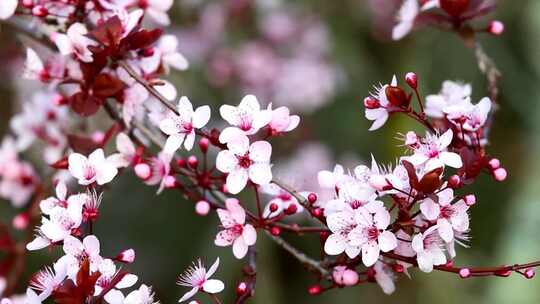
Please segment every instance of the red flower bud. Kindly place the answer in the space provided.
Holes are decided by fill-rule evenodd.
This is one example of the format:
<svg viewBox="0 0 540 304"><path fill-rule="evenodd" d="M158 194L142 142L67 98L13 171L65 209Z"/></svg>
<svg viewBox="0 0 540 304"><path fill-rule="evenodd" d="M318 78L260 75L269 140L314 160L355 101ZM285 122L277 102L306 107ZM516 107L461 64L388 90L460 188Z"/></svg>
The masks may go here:
<svg viewBox="0 0 540 304"><path fill-rule="evenodd" d="M270 228L270 233L275 236L279 236L281 233L281 229L278 227L274 226Z"/></svg>
<svg viewBox="0 0 540 304"><path fill-rule="evenodd" d="M210 142L208 138L204 137L200 139L199 143L199 147L202 153L206 153L208 150L208 149Z"/></svg>
<svg viewBox="0 0 540 304"><path fill-rule="evenodd" d="M298 209L296 205L294 204L292 204L288 206L289 207L285 209L284 212L287 215L291 215L296 213Z"/></svg>
<svg viewBox="0 0 540 304"><path fill-rule="evenodd" d="M380 107L380 104L378 100L373 97L369 96L370 97L366 97L363 102L364 102L364 104L365 108L370 109L376 109Z"/></svg>
<svg viewBox="0 0 540 304"><path fill-rule="evenodd" d="M413 72L410 72L405 75L405 79L407 83L411 88L416 89L417 89L418 83L418 79L417 75Z"/></svg>
<svg viewBox="0 0 540 304"><path fill-rule="evenodd" d="M317 194L313 193L310 193L307 198L309 203L312 204L314 204L317 200L318 199Z"/></svg>
<svg viewBox="0 0 540 304"><path fill-rule="evenodd" d="M195 169L197 168L198 164L198 160L196 156L194 155L192 155L188 157L188 161L187 162L190 168Z"/></svg>
<svg viewBox="0 0 540 304"><path fill-rule="evenodd" d="M322 291L322 289L320 285L314 285L308 288L308 293L311 295L319 295Z"/></svg>

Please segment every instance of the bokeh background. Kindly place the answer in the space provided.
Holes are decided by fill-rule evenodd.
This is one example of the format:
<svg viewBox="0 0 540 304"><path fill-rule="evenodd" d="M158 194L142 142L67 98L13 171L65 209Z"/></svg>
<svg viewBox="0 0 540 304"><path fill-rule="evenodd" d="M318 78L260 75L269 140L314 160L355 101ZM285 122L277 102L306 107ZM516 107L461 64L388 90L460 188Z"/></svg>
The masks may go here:
<svg viewBox="0 0 540 304"><path fill-rule="evenodd" d="M171 74L170 79L182 95L187 95L196 104L214 104L213 116L218 118L217 105L224 103L236 104L244 93L255 92L264 101L289 106L302 116L301 128L275 142L276 150L273 160L282 174L294 184L306 187L315 183L315 172L332 168L336 160L351 166L369 159L371 152L383 163L392 163L402 151L395 133L417 128L415 123L403 117L396 117L376 132L368 132L369 123L364 119L362 101L374 84L388 82L394 73L400 77L409 71L418 72L422 94L437 93L443 80L460 80L472 83L475 101L486 95L485 82L477 67L474 55L456 35L425 28L398 42L389 41L388 36L397 0L297 1L255 1L241 0L221 1L177 0L171 12L173 25L168 31L180 37L180 48L192 63L189 71ZM485 265L528 261L540 257L540 111L538 104L540 90L540 0L498 1L499 9L488 17L503 20L507 30L500 38L484 35L479 37L487 53L493 57L503 74L499 105L488 151L502 161L510 174L506 182L498 183L484 175L468 190L476 194L478 203L472 210L471 248L459 248L456 263L460 265ZM113 255L129 246L137 250L137 261L129 267L146 283L153 285L161 303L174 303L187 290L175 285L175 279L195 258L200 257L209 265L218 255L222 262L216 277L227 283L224 303L232 303L235 282L241 279L242 262L234 259L229 248L218 248L213 245L218 220L216 216L200 217L194 215L193 205L170 192L156 197L155 189L141 185L130 172L115 180L113 188L105 194L96 231L102 242L102 252ZM257 243L259 272L256 297L252 303L453 303L540 303L539 279L527 280L515 274L508 278L462 279L446 273L425 274L414 270L411 279L400 277L396 292L390 296L384 295L376 284L364 284L359 287L332 291L317 297L309 297L305 289L315 281L297 263L261 234ZM20 87L20 63L24 48L7 29L0 29L0 66L2 70L0 112L0 132L8 133L8 118L18 108L13 88ZM300 240L292 236L289 240L314 256L318 256L317 238L308 236ZM27 275L53 260L49 254L32 252ZM14 211L6 203L0 205L0 216L3 220ZM478 28L485 27L489 18L476 22ZM301 177L290 174L291 170L303 173ZM209 299L201 296L202 303L209 303Z"/></svg>

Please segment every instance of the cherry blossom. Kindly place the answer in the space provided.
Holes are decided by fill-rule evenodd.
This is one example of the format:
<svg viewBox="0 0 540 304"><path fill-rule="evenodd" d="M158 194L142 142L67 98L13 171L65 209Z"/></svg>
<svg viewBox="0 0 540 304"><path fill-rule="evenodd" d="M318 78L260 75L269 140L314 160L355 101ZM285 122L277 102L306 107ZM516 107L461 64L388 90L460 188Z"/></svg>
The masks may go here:
<svg viewBox="0 0 540 304"><path fill-rule="evenodd" d="M381 202L373 201L363 207L358 208L355 213L355 219L358 224L348 235L351 245L356 246L361 246L363 263L368 267L374 265L379 257L380 251L385 252L393 250L397 245L397 240L394 234L390 231L386 230L390 223L390 214L384 207Z"/></svg>
<svg viewBox="0 0 540 304"><path fill-rule="evenodd" d="M222 247L233 245L233 254L238 259L242 259L247 254L248 248L256 243L257 236L255 228L250 224L245 224L246 216L244 208L239 203L238 199L226 199L226 209L218 209L217 212L224 230L220 231L215 238L215 244Z"/></svg>
<svg viewBox="0 0 540 304"><path fill-rule="evenodd" d="M73 236L69 236L64 239L63 250L66 254L63 258L66 260L67 266L67 274L70 279L75 279L80 267L81 262L87 258L90 262L90 271L96 271L103 259L100 255L100 243L97 237L93 235L88 235L81 241Z"/></svg>
<svg viewBox="0 0 540 304"><path fill-rule="evenodd" d="M420 209L423 215L430 221L436 221L437 223L439 235L446 243L451 242L454 238L454 231L461 233L467 232L469 228L469 217L467 211L469 207L464 200L459 200L458 202L451 204L454 199L454 194L452 189L446 189L437 193L437 200L434 200L428 197L420 204Z"/></svg>
<svg viewBox="0 0 540 304"><path fill-rule="evenodd" d="M41 302L48 298L52 293L64 280L67 276L67 269L66 260L61 259L54 263L53 268L47 267L43 270L39 271L36 275L34 275L30 281L29 286L32 292L37 291L41 293L37 296Z"/></svg>
<svg viewBox="0 0 540 304"><path fill-rule="evenodd" d="M246 135L251 135L257 133L257 131L268 124L272 119L272 112L269 110L261 110L260 104L254 95L246 95L241 101L239 105L236 107L228 105L222 105L220 108L220 113L223 119L233 126L226 128L221 132L219 140L223 143L227 143L228 141L237 137L240 132Z"/></svg>
<svg viewBox="0 0 540 304"><path fill-rule="evenodd" d="M194 110L192 105L188 98L184 96L180 100L178 104L178 115L174 114L170 114L169 117L160 122L160 130L165 133L168 137L164 150L166 153L173 154L183 143L186 150L191 150L195 140L195 129L201 129L208 123L211 114L209 106L201 106Z"/></svg>
<svg viewBox="0 0 540 304"><path fill-rule="evenodd" d="M96 282L94 290L94 295L98 296L104 289L112 287L116 289L122 289L131 287L137 283L138 277L132 274L126 274L113 286L111 286L114 278L118 272L117 267L111 259L101 259L98 264L97 270L101 274Z"/></svg>
<svg viewBox="0 0 540 304"><path fill-rule="evenodd" d="M157 193L161 193L165 187L166 180L170 173L171 167L171 161L173 157L170 153L166 153L165 151L161 151L156 157L151 158L150 163L150 176L145 179L144 183L148 185L159 185Z"/></svg>
<svg viewBox="0 0 540 304"><path fill-rule="evenodd" d="M365 117L369 120L373 121L373 123L369 130L372 131L376 130L383 126L387 120L389 116L389 108L390 104L386 94L386 89L389 85L393 87L397 86L397 79L395 75L394 75L390 84L380 85L379 87L375 87L375 92L371 94L371 96L366 98L365 103L366 107L365 112Z"/></svg>
<svg viewBox="0 0 540 304"><path fill-rule="evenodd" d="M267 204L263 212L263 216L266 218L271 218L279 215L285 211L289 214L295 214L300 213L304 211L304 207L300 204L296 198L289 193L283 190L274 184L270 184L260 187L264 193L272 195L273 197ZM304 192L299 194L307 198L308 193Z"/></svg>
<svg viewBox="0 0 540 304"><path fill-rule="evenodd" d="M358 244L354 245L350 240L349 235L358 225L358 224L355 218L355 212L351 209L346 209L340 212L337 212L327 216L327 223L328 227L332 233L327 239L324 245L324 250L326 254L333 255L338 255L344 252L351 258L354 258L360 254L362 244Z"/></svg>
<svg viewBox="0 0 540 304"><path fill-rule="evenodd" d="M377 283L381 288L385 294L391 294L396 290L395 281L395 274L391 267L385 263L381 261L377 261L373 268L375 272L374 278Z"/></svg>
<svg viewBox="0 0 540 304"><path fill-rule="evenodd" d="M110 157L106 158L102 149L97 149L87 157L78 153L74 153L70 154L68 159L69 165L69 172L78 180L79 184L86 186L95 183L102 185L111 182L117 174L118 172L114 159Z"/></svg>
<svg viewBox="0 0 540 304"><path fill-rule="evenodd" d="M426 104L425 113L429 116L435 118L443 118L448 107L453 106L459 106L465 104L465 105L470 103L470 97L472 93L472 89L471 85L459 82L449 81L443 81L442 88L439 94L429 95L426 98Z"/></svg>
<svg viewBox="0 0 540 304"><path fill-rule="evenodd" d="M223 291L224 287L224 283L222 281L215 279L209 279L217 270L219 266L219 258L217 258L213 265L207 270L202 263L200 259L190 267L178 278L177 283L179 285L192 288L191 290L186 293L180 298L179 302L184 302L188 300L194 296L197 292L202 291L206 293L214 294Z"/></svg>
<svg viewBox="0 0 540 304"><path fill-rule="evenodd" d="M398 23L394 27L392 31L392 40L399 40L406 36L413 28L415 24L415 21L420 12L428 10L435 7L439 7L439 0L433 0L423 1L422 5L419 4L419 0L404 0L402 6L400 7L396 20L397 18Z"/></svg>
<svg viewBox="0 0 540 304"><path fill-rule="evenodd" d="M436 168L447 166L455 168L461 168L463 164L460 156L456 153L447 151L448 146L451 144L453 137L453 131L450 129L443 134L439 136L428 133L421 144L414 148L414 154L406 159L416 166L425 165L425 171L430 171Z"/></svg>
<svg viewBox="0 0 540 304"><path fill-rule="evenodd" d="M123 167L127 167L135 162L138 158L137 151L136 147L129 137L129 136L124 133L119 133L116 138L116 148L119 153L114 154L109 157L112 162L114 163L117 168Z"/></svg>
<svg viewBox="0 0 540 304"><path fill-rule="evenodd" d="M269 105L267 110L271 111L271 121L267 124L270 130L270 134L276 135L282 133L289 132L297 128L300 122L300 117L297 115L290 115L290 112L288 108L284 106L274 109L272 109L272 104Z"/></svg>
<svg viewBox="0 0 540 304"><path fill-rule="evenodd" d="M154 302L154 294L150 286L143 284L138 289L131 292L125 297L122 292L118 290L112 290L105 295L104 299L110 304L159 304L159 302Z"/></svg>
<svg viewBox="0 0 540 304"><path fill-rule="evenodd" d="M171 67L177 70L182 71L188 69L189 65L187 60L178 50L178 38L173 35L163 35L160 39L155 47L152 49L153 55L141 59L141 68L147 73L156 72L160 66L163 66L167 75Z"/></svg>
<svg viewBox="0 0 540 304"><path fill-rule="evenodd" d="M87 63L93 61L92 52L87 48L90 46L96 46L97 42L87 37L88 31L85 25L80 23L73 23L68 29L66 34L54 33L50 37L57 46L59 50L62 55L69 55L73 54L80 60Z"/></svg>
<svg viewBox="0 0 540 304"><path fill-rule="evenodd" d="M443 244L442 240L437 232L438 226L436 225L429 228L425 231L414 236L412 240L412 247L415 252L417 257L418 268L424 272L431 272L434 266L446 264L447 260L442 248Z"/></svg>
<svg viewBox="0 0 540 304"><path fill-rule="evenodd" d="M174 0L147 0L143 1L138 1L139 5L152 20L158 24L164 26L168 26L170 23L170 19L167 13L167 11L171 9L174 3Z"/></svg>
<svg viewBox="0 0 540 304"><path fill-rule="evenodd" d="M227 150L220 151L217 156L216 163L217 170L227 174L226 184L228 191L232 194L236 194L243 190L249 179L254 183L260 185L264 185L270 183L272 179L270 160L272 149L271 145L265 141L259 141L249 144L249 140L245 135L241 135L227 142Z"/></svg>

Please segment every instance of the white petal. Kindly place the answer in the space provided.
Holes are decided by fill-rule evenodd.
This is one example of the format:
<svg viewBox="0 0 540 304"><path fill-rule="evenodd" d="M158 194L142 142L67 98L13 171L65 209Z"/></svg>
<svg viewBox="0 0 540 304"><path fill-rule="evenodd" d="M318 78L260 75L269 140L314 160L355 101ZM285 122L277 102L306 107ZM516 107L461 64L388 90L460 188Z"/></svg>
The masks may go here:
<svg viewBox="0 0 540 304"><path fill-rule="evenodd" d="M138 277L135 275L131 274L127 274L120 280L115 287L119 289L127 288L131 287L136 284L137 280L138 282Z"/></svg>
<svg viewBox="0 0 540 304"><path fill-rule="evenodd" d="M460 155L456 153L450 152L444 152L440 153L439 157L445 164L446 165L455 168L461 168L463 165Z"/></svg>
<svg viewBox="0 0 540 304"><path fill-rule="evenodd" d="M208 270L207 270L205 278L207 279L211 277L216 271L219 266L220 259L217 256L216 260Z"/></svg>
<svg viewBox="0 0 540 304"><path fill-rule="evenodd" d="M384 231L379 235L378 240L379 247L381 251L386 252L390 251L396 248L397 246L397 239L395 235L392 232L388 231Z"/></svg>
<svg viewBox="0 0 540 304"><path fill-rule="evenodd" d="M218 170L224 173L228 173L233 171L236 167L238 163L238 160L236 156L231 152L227 150L223 150L218 153L216 160L216 166Z"/></svg>
<svg viewBox="0 0 540 304"><path fill-rule="evenodd" d="M165 144L164 149L165 153L172 154L174 154L181 146L184 141L185 137L186 137L185 134L173 134L168 137Z"/></svg>
<svg viewBox="0 0 540 304"><path fill-rule="evenodd" d="M98 239L93 235L89 235L83 239L83 244L86 251L90 256L99 255L100 251L100 243Z"/></svg>
<svg viewBox="0 0 540 304"><path fill-rule="evenodd" d="M327 239L324 246L324 250L326 254L331 255L338 255L344 252L344 251L346 247L346 240L341 235L337 234L331 234Z"/></svg>
<svg viewBox="0 0 540 304"><path fill-rule="evenodd" d="M203 127L207 124L210 119L211 115L211 111L209 106L205 105L205 106L198 107L195 111L193 117L193 126L198 129L202 128Z"/></svg>
<svg viewBox="0 0 540 304"><path fill-rule="evenodd" d="M242 259L247 253L248 249L248 245L245 243L243 238L241 237L235 240L233 244L233 255L238 259Z"/></svg>
<svg viewBox="0 0 540 304"><path fill-rule="evenodd" d="M369 267L375 264L379 257L380 251L378 244L374 241L370 241L362 246L362 261L366 267Z"/></svg>
<svg viewBox="0 0 540 304"><path fill-rule="evenodd" d="M179 301L179 302L183 302L186 301L191 298L198 292L199 288L200 287L195 287L188 292L183 295Z"/></svg>
<svg viewBox="0 0 540 304"><path fill-rule="evenodd" d="M444 219L439 219L437 222L438 230L439 234L444 241L448 243L452 241L454 237L453 228L451 224L448 220Z"/></svg>
<svg viewBox="0 0 540 304"><path fill-rule="evenodd" d="M256 162L269 162L270 160L271 155L272 151L272 147L271 144L266 141L258 141L253 143L252 143L249 149L249 153L250 159Z"/></svg>
<svg viewBox="0 0 540 304"><path fill-rule="evenodd" d="M263 163L257 163L252 165L251 165L249 169L249 177L251 181L259 185L264 185L269 184L272 180L272 176L271 167L269 164Z"/></svg>
<svg viewBox="0 0 540 304"><path fill-rule="evenodd" d="M257 235L255 228L252 225L248 224L244 226L244 231L243 229L242 237L244 238L244 242L249 246L251 246L255 244L256 243Z"/></svg>
<svg viewBox="0 0 540 304"><path fill-rule="evenodd" d="M248 179L248 174L247 170L243 169L235 169L228 174L226 181L227 188L230 194L237 194L241 191L243 190L247 183Z"/></svg>
<svg viewBox="0 0 540 304"><path fill-rule="evenodd" d="M208 280L203 284L202 289L206 292L212 294L218 293L224 290L224 284L222 281L214 279L210 279L212 280Z"/></svg>
<svg viewBox="0 0 540 304"><path fill-rule="evenodd" d="M430 199L429 198L420 204L420 208L421 212L426 218L427 219L431 221L436 220L440 213L440 207L434 202Z"/></svg>

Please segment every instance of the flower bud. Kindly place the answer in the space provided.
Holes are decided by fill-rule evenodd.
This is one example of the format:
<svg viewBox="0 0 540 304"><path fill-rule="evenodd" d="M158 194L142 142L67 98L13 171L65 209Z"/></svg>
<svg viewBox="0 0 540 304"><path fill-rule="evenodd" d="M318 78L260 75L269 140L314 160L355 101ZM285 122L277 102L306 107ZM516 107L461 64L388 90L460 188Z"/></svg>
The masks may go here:
<svg viewBox="0 0 540 304"><path fill-rule="evenodd" d="M505 270L501 270L494 272L495 275L501 277L509 277L511 275L512 271L507 269L503 269Z"/></svg>
<svg viewBox="0 0 540 304"><path fill-rule="evenodd" d="M182 158L178 158L176 161L177 165L182 168L185 168L187 164L186 160Z"/></svg>
<svg viewBox="0 0 540 304"><path fill-rule="evenodd" d="M317 284L318 285L314 285L308 288L308 293L311 295L319 295L322 291L322 290L321 286Z"/></svg>
<svg viewBox="0 0 540 304"><path fill-rule="evenodd" d="M288 215L292 215L296 213L298 209L298 208L296 204L290 204L284 211L285 214Z"/></svg>
<svg viewBox="0 0 540 304"><path fill-rule="evenodd" d="M488 163L488 165L491 170L495 170L499 168L500 166L500 160L496 158L492 158Z"/></svg>
<svg viewBox="0 0 540 304"><path fill-rule="evenodd" d="M22 0L22 6L28 9L31 9L34 5L33 0Z"/></svg>
<svg viewBox="0 0 540 304"><path fill-rule="evenodd" d="M389 102L393 105L397 107L401 107L405 108L408 107L410 101L407 95L404 90L399 87L395 86L390 86L390 85L386 87L385 92L387 98Z"/></svg>
<svg viewBox="0 0 540 304"><path fill-rule="evenodd" d="M244 282L240 282L237 286L236 291L237 295L244 295L248 290L248 285Z"/></svg>
<svg viewBox="0 0 540 304"><path fill-rule="evenodd" d="M493 20L489 23L487 31L491 34L497 36L501 35L504 31L505 27L503 22L497 20Z"/></svg>
<svg viewBox="0 0 540 304"><path fill-rule="evenodd" d="M342 279L345 286L353 286L357 284L359 280L359 277L357 272L353 270L348 269L344 271Z"/></svg>
<svg viewBox="0 0 540 304"><path fill-rule="evenodd" d="M91 134L91 138L94 143L98 144L102 143L105 138L105 133L100 131L97 131Z"/></svg>
<svg viewBox="0 0 540 304"><path fill-rule="evenodd" d="M462 15L468 8L470 3L470 0L440 0L440 7L448 14L453 17L458 17Z"/></svg>
<svg viewBox="0 0 540 304"><path fill-rule="evenodd" d="M468 206L471 206L475 204L476 202L476 198L474 194L469 194L464 197L465 204Z"/></svg>
<svg viewBox="0 0 540 304"><path fill-rule="evenodd" d="M145 163L139 163L134 167L135 173L137 176L143 180L146 180L151 177L151 169L149 165Z"/></svg>
<svg viewBox="0 0 540 304"><path fill-rule="evenodd" d="M527 268L523 274L527 279L532 279L535 275L535 270L531 267L532 268Z"/></svg>
<svg viewBox="0 0 540 304"><path fill-rule="evenodd" d="M392 267L394 271L394 272L399 273L403 273L405 270L404 266L401 264L393 264Z"/></svg>
<svg viewBox="0 0 540 304"><path fill-rule="evenodd" d="M202 153L206 153L208 150L210 142L208 138L204 137L200 139L199 143L199 147Z"/></svg>
<svg viewBox="0 0 540 304"><path fill-rule="evenodd" d="M281 229L278 227L274 226L270 228L270 233L274 236L279 236L281 233Z"/></svg>
<svg viewBox="0 0 540 304"><path fill-rule="evenodd" d="M12 225L15 229L19 230L23 230L27 228L30 223L30 218L28 214L26 213L20 213L15 216L12 221Z"/></svg>
<svg viewBox="0 0 540 304"><path fill-rule="evenodd" d="M459 270L459 274L461 278L469 278L471 276L471 272L470 269L466 268L462 268Z"/></svg>
<svg viewBox="0 0 540 304"><path fill-rule="evenodd" d="M170 175L164 177L164 184L166 188L172 188L176 187L176 178L174 176Z"/></svg>
<svg viewBox="0 0 540 304"><path fill-rule="evenodd" d="M135 256L135 251L132 249L128 249L123 251L115 258L115 259L120 262L126 263L130 263L134 262L136 255Z"/></svg>
<svg viewBox="0 0 540 304"><path fill-rule="evenodd" d="M462 185L461 178L457 175L453 175L449 177L448 182L448 186L453 189L456 189L461 187Z"/></svg>
<svg viewBox="0 0 540 304"><path fill-rule="evenodd" d="M207 201L203 200L201 200L196 203L195 208L196 214L200 215L201 216L207 216L210 210L210 205Z"/></svg>
<svg viewBox="0 0 540 304"><path fill-rule="evenodd" d="M369 96L364 99L364 104L365 108L370 109L376 109L380 107L380 104L378 100L373 97Z"/></svg>
<svg viewBox="0 0 540 304"><path fill-rule="evenodd" d="M187 162L189 167L193 169L197 168L198 164L198 160L196 156L195 155L191 155L190 157L189 155Z"/></svg>
<svg viewBox="0 0 540 304"><path fill-rule="evenodd" d="M493 171L493 175L496 181L502 182L503 181L507 178L507 171L503 168L502 167Z"/></svg>
<svg viewBox="0 0 540 304"><path fill-rule="evenodd" d="M316 193L310 193L307 198L307 199L310 204L314 204L316 202L318 198Z"/></svg>
<svg viewBox="0 0 540 304"><path fill-rule="evenodd" d="M322 219L323 215L323 209L321 208L316 208L311 211L312 216L316 217L317 218Z"/></svg>
<svg viewBox="0 0 540 304"><path fill-rule="evenodd" d="M405 75L405 77L406 83L413 89L417 89L418 85L418 79L417 75L413 72L410 72Z"/></svg>
<svg viewBox="0 0 540 304"><path fill-rule="evenodd" d="M37 5L32 8L32 13L34 16L42 18L47 16L49 14L48 10L45 6L41 5Z"/></svg>
<svg viewBox="0 0 540 304"><path fill-rule="evenodd" d="M272 212L276 212L278 210L279 206L275 203L271 203L269 207L269 210Z"/></svg>

